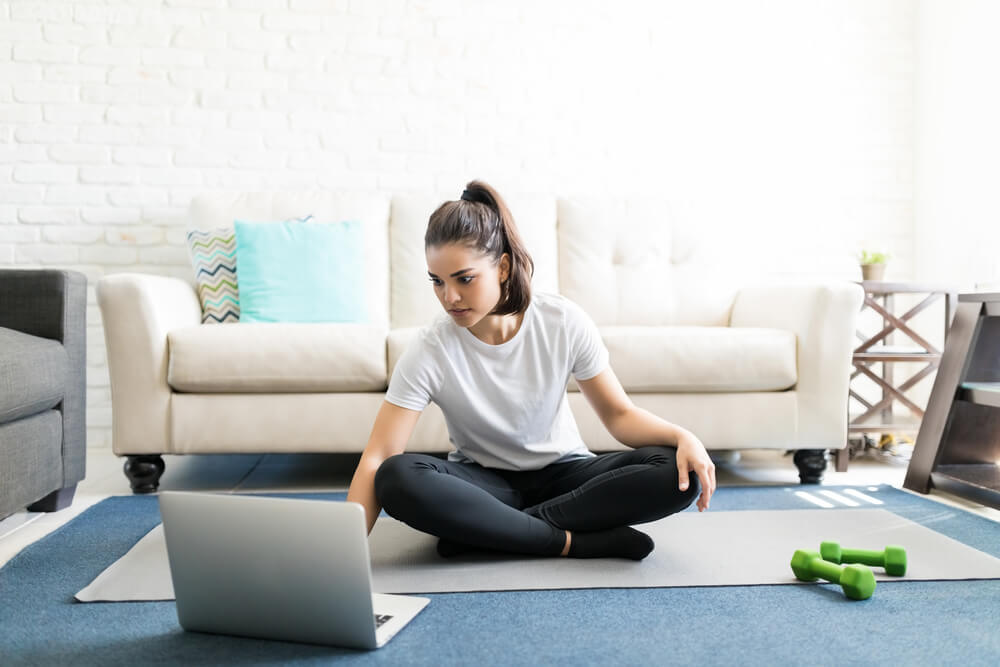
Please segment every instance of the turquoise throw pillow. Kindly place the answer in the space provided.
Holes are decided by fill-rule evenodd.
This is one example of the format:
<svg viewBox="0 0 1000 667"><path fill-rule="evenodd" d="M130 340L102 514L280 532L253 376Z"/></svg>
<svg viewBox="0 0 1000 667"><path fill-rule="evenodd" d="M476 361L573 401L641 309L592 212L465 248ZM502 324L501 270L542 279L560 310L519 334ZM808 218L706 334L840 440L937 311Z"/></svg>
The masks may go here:
<svg viewBox="0 0 1000 667"><path fill-rule="evenodd" d="M366 318L363 284L363 237L361 224L356 220L335 223L271 222L250 222L235 220L236 250L239 269L240 322L364 322Z"/></svg>

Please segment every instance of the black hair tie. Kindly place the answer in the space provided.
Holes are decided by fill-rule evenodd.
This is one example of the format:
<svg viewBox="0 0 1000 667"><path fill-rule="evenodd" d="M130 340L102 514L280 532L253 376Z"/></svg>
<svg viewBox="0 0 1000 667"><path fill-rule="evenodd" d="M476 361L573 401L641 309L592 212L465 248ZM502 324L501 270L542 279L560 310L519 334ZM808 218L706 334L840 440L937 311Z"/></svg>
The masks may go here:
<svg viewBox="0 0 1000 667"><path fill-rule="evenodd" d="M463 192L460 198L462 200L473 202L477 201L473 192L467 189L463 191Z"/></svg>

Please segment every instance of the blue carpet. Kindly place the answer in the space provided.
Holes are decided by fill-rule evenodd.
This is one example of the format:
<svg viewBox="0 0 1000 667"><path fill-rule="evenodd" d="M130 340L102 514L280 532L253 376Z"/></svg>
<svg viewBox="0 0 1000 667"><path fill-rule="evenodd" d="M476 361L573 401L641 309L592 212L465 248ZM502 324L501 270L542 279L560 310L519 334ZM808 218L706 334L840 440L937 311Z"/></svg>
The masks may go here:
<svg viewBox="0 0 1000 667"><path fill-rule="evenodd" d="M603 589L433 594L431 604L384 648L370 652L188 633L177 625L174 602L80 604L72 597L160 521L156 497L110 497L13 558L0 572L0 661L1 665L290 664L425 664L429 665L736 664L857 665L861 664L938 665L1000 665L1000 581L880 582L874 597L864 602L848 601L834 585ZM884 508L1000 558L1000 524L882 485L875 492L859 489L885 501ZM712 511L815 508L793 494L797 487L721 487L713 498ZM734 545L735 556L753 545ZM343 499L345 494L325 494L321 497Z"/></svg>

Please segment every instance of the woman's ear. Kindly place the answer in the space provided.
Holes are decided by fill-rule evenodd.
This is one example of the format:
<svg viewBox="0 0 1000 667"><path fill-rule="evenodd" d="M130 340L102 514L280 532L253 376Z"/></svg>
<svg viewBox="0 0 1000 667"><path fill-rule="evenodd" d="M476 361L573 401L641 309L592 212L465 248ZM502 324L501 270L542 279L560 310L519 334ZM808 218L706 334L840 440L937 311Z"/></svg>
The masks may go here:
<svg viewBox="0 0 1000 667"><path fill-rule="evenodd" d="M509 253L503 253L500 259L498 272L500 282L502 283L506 282L510 274L511 262Z"/></svg>

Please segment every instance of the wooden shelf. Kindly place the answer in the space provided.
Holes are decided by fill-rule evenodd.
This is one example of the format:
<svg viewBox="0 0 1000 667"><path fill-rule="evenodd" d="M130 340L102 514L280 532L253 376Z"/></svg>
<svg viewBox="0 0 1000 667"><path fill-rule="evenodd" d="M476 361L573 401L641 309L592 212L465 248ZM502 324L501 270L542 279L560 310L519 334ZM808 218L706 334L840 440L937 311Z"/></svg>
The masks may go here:
<svg viewBox="0 0 1000 667"><path fill-rule="evenodd" d="M1000 408L1000 382L992 382L988 383L980 382L966 382L961 384L958 393L957 398L977 405L987 406Z"/></svg>
<svg viewBox="0 0 1000 667"><path fill-rule="evenodd" d="M941 355L932 353L922 352L865 352L859 353L855 352L852 356L853 361L886 362L922 362L940 359Z"/></svg>
<svg viewBox="0 0 1000 667"><path fill-rule="evenodd" d="M921 422L921 418L912 414L894 414L874 416L862 422L855 422L862 415L854 414L849 416L848 432L852 433L867 432L906 432L917 433Z"/></svg>
<svg viewBox="0 0 1000 667"><path fill-rule="evenodd" d="M852 424L848 426L849 433L916 433L919 429L919 422L892 422L857 424Z"/></svg>
<svg viewBox="0 0 1000 667"><path fill-rule="evenodd" d="M901 282L883 281L875 281L863 280L858 283L870 294L877 295L893 295L899 293L916 293L951 292L954 288L949 285L943 284L921 283L905 281Z"/></svg>
<svg viewBox="0 0 1000 667"><path fill-rule="evenodd" d="M869 347L864 351L868 352L894 354L918 354L925 355L934 354L939 357L938 354L931 352L921 347L913 345L895 345L883 344Z"/></svg>
<svg viewBox="0 0 1000 667"><path fill-rule="evenodd" d="M938 466L936 470L931 473L931 480L934 487L962 497L968 498L987 506L1000 508L1000 467L996 464L953 464Z"/></svg>

